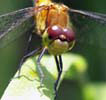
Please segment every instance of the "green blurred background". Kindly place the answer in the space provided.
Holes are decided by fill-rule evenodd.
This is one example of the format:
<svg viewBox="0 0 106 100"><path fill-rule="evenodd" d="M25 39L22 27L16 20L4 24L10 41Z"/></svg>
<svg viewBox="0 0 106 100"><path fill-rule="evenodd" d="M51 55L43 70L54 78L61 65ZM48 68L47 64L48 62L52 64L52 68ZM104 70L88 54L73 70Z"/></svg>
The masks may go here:
<svg viewBox="0 0 106 100"><path fill-rule="evenodd" d="M97 47L89 46L89 44L87 49L87 44L84 44L86 47L82 45L74 47L71 53L80 55L87 61L87 65L88 65L86 69L81 71L81 68L83 69L83 67L82 67L79 69L75 66L80 66L78 65L73 65L69 71L66 74L65 78L62 83L59 89L59 95L58 100L66 100L64 99L71 100L106 100L106 95L105 97L106 91L106 82L105 84L106 78L106 62L105 64L106 58L106 52L105 54L106 49ZM23 54L27 39L27 36L23 35L23 36L2 49L0 49L0 97L2 96L3 92L8 84L9 82L9 81L17 70L17 65L18 65ZM70 7L77 9L79 9L93 11L104 13L106 13L106 0L59 0L60 3L61 2L62 2ZM4 1L0 1L0 14L2 14L13 11L19 9L27 7L32 6L32 4L31 0L2 0ZM38 40L35 45L37 45L39 44Z"/></svg>

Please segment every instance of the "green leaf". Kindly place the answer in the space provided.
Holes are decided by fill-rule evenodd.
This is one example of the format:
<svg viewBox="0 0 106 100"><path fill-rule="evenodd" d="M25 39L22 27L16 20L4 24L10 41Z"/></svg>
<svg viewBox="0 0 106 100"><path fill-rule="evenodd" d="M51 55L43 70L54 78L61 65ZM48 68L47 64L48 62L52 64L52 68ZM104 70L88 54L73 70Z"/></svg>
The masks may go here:
<svg viewBox="0 0 106 100"><path fill-rule="evenodd" d="M43 57L41 61L41 67L45 76L42 84L42 87L40 87L40 77L39 73L37 69L37 66L36 61L37 57L33 56L35 57L28 58L22 66L21 71L20 78L16 78L18 75L18 71L16 74L7 87L7 88L4 93L1 100L54 100L54 95L55 97L54 90L54 85L55 81L57 78L57 69L54 58L53 56L46 55L44 56ZM77 60L76 61L75 58L77 59L78 57L77 55L68 54L64 54L63 57L63 71L61 79L62 81L63 77L68 70L71 66L72 64L77 62ZM74 57L74 60L73 59Z"/></svg>

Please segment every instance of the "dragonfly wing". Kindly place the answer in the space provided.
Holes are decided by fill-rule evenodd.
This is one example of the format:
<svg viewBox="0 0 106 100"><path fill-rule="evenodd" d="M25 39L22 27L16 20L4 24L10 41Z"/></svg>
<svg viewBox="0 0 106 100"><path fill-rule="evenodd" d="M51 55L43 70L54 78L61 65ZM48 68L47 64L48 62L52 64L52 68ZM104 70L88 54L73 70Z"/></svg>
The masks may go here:
<svg viewBox="0 0 106 100"><path fill-rule="evenodd" d="M77 10L72 10L72 13L70 9L70 16L71 16L70 18L74 27L75 27L76 35L76 39L77 43L82 44L87 44L87 46L90 45L94 47L105 48L106 50L106 44L105 46L106 40L105 36L106 38L106 16L105 14L101 14L97 13L89 12Z"/></svg>
<svg viewBox="0 0 106 100"><path fill-rule="evenodd" d="M25 8L11 13L2 15L0 17L0 48L4 47L4 46L17 38L28 31L29 29L29 28L33 27L33 25L32 16L34 15L33 12L33 7L28 7L30 8ZM25 30L20 30L23 29Z"/></svg>
<svg viewBox="0 0 106 100"><path fill-rule="evenodd" d="M70 9L68 10L72 13L75 13L80 15L85 16L92 19L96 21L99 21L101 23L105 23L106 25L106 14L97 13L95 12L85 11L79 10Z"/></svg>

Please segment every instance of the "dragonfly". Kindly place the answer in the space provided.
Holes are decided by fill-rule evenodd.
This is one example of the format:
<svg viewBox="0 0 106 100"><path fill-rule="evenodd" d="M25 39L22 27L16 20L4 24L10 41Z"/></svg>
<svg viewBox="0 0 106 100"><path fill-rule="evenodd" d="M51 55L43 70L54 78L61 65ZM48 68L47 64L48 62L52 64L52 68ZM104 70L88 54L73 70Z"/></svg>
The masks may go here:
<svg viewBox="0 0 106 100"><path fill-rule="evenodd" d="M39 56L37 60L37 66L40 73L40 77L41 77L40 81L42 84L44 77L44 75L42 70L40 64L41 59L45 52L47 51L54 56L57 67L58 75L56 82L54 83L55 99L57 96L57 89L59 81L61 77L63 67L62 54L72 49L75 45L75 44L86 41L88 44L95 45L95 42L100 42L96 45L100 45L102 49L103 48L106 48L104 44L105 44L106 41L104 36L105 32L102 34L103 33L99 33L102 37L101 41L98 39L95 40L94 36L93 38L93 33L95 30L93 26L94 26L98 23L103 26L106 25L106 14L103 14L95 12L86 11L73 9L63 4L53 2L52 0L34 0L34 7L29 7L12 12L2 15L0 15L0 48L2 48L10 43L20 37L24 34L31 31L28 30L37 30L32 33L38 34L42 39L42 44L38 49L34 50L27 54L23 56L23 57L19 65L19 73L20 75L21 67L21 66L25 60L29 57L37 53L35 52L40 52ZM83 27L90 22L90 26L91 30L87 36L86 38L87 27ZM24 29L26 29L22 32L18 30L17 31L18 34L11 32L17 29L17 27ZM29 35L28 44L26 50L27 50L30 44L32 38L32 34ZM28 29L24 27L29 27Z"/></svg>

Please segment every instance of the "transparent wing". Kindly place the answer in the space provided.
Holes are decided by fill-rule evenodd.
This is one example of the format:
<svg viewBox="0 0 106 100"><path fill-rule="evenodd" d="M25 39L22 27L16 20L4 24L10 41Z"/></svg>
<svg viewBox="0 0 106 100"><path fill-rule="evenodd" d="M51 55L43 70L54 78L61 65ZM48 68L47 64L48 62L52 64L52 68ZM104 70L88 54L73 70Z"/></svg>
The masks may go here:
<svg viewBox="0 0 106 100"><path fill-rule="evenodd" d="M78 10L70 9L68 10L72 13L75 13L79 15L85 16L98 22L106 24L106 14L97 13L95 12L86 11Z"/></svg>
<svg viewBox="0 0 106 100"><path fill-rule="evenodd" d="M20 9L20 10L10 13L6 14L0 16L0 48L4 47L6 45L20 36L25 33L31 28L33 27L33 23L32 19L33 13L33 7L29 7L29 8ZM23 29L25 30L22 30Z"/></svg>
<svg viewBox="0 0 106 100"><path fill-rule="evenodd" d="M82 44L86 44L88 45L86 46L91 45L94 47L105 48L106 50L106 44L105 46L106 41L106 37L105 39L106 35L106 14L94 13L93 12L83 11L70 9L70 18L72 23L75 28L76 34L76 39L77 43Z"/></svg>

